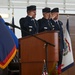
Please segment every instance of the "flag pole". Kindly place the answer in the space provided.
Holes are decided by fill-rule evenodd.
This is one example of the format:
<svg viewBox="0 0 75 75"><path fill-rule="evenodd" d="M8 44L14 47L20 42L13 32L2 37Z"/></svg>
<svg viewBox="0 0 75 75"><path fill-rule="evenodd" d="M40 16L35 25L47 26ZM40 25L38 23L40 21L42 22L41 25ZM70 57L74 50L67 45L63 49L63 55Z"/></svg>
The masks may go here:
<svg viewBox="0 0 75 75"><path fill-rule="evenodd" d="M14 5L12 8L12 25L14 25ZM15 27L13 27L12 30L15 34Z"/></svg>
<svg viewBox="0 0 75 75"><path fill-rule="evenodd" d="M69 15L67 15L67 19L69 19Z"/></svg>

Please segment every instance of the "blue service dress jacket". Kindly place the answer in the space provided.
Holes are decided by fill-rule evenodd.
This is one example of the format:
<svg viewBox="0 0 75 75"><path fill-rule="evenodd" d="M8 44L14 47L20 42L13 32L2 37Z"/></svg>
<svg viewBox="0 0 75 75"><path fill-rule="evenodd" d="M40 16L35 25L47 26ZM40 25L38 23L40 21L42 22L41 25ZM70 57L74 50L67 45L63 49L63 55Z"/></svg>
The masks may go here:
<svg viewBox="0 0 75 75"><path fill-rule="evenodd" d="M39 32L48 31L48 30L52 30L52 27L50 19L49 19L42 18L38 20L39 28Z"/></svg>
<svg viewBox="0 0 75 75"><path fill-rule="evenodd" d="M27 16L25 18L21 18L20 20L20 24L21 28L22 36L23 37L34 34L38 33L39 26L37 21L31 17Z"/></svg>

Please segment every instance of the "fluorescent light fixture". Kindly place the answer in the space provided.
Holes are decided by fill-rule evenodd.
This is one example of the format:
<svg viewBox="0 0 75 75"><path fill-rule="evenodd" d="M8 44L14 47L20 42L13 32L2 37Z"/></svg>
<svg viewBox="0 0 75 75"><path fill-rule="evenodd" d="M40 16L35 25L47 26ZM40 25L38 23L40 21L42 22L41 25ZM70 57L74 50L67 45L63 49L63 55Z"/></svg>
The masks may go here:
<svg viewBox="0 0 75 75"><path fill-rule="evenodd" d="M68 6L72 5L75 6L75 3L67 3L64 5L70 5Z"/></svg>
<svg viewBox="0 0 75 75"><path fill-rule="evenodd" d="M0 13L0 14L2 17L3 18L9 18L9 14L4 13Z"/></svg>
<svg viewBox="0 0 75 75"><path fill-rule="evenodd" d="M24 1L12 1L12 3L18 3L22 4L23 2L23 4L28 2Z"/></svg>
<svg viewBox="0 0 75 75"><path fill-rule="evenodd" d="M28 3L35 4L45 4L45 2L30 2Z"/></svg>

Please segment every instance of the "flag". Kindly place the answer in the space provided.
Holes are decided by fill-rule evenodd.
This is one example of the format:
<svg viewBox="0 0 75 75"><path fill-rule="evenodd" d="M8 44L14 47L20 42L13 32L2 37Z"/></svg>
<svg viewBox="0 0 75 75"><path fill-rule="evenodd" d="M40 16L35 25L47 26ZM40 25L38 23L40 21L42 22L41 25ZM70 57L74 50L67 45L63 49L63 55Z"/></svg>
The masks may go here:
<svg viewBox="0 0 75 75"><path fill-rule="evenodd" d="M64 33L64 46L65 48L63 52L63 57L62 64L63 64L62 68L62 72L68 69L72 66L74 65L74 61L73 56L72 47L70 35L69 28L69 18L67 18L67 21Z"/></svg>
<svg viewBox="0 0 75 75"><path fill-rule="evenodd" d="M11 29L7 26L6 27L8 31L9 31L11 36L12 36L13 39L17 49L19 48L19 43L18 39Z"/></svg>
<svg viewBox="0 0 75 75"><path fill-rule="evenodd" d="M19 43L18 39L11 29L6 25L6 27L13 39L16 45L17 50L19 47ZM5 22L3 18L0 18L0 22L1 20L3 24L4 23L5 25Z"/></svg>
<svg viewBox="0 0 75 75"><path fill-rule="evenodd" d="M44 59L43 71L42 70L42 75L48 75L48 72L45 60Z"/></svg>
<svg viewBox="0 0 75 75"><path fill-rule="evenodd" d="M6 27L4 23L0 20L0 68L5 69L14 57L16 53L17 49L16 51L16 46L12 37Z"/></svg>

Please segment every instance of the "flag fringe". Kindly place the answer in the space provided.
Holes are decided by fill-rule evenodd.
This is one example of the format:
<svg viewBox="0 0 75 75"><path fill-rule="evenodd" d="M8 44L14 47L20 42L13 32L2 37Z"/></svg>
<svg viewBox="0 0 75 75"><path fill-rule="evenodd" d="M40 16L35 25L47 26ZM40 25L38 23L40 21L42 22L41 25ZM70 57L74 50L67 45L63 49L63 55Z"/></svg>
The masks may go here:
<svg viewBox="0 0 75 75"><path fill-rule="evenodd" d="M13 53L14 54L11 54L10 58L7 60L8 61L2 64L0 62L0 67L3 69L5 69L14 57L16 54L17 50L15 49Z"/></svg>

